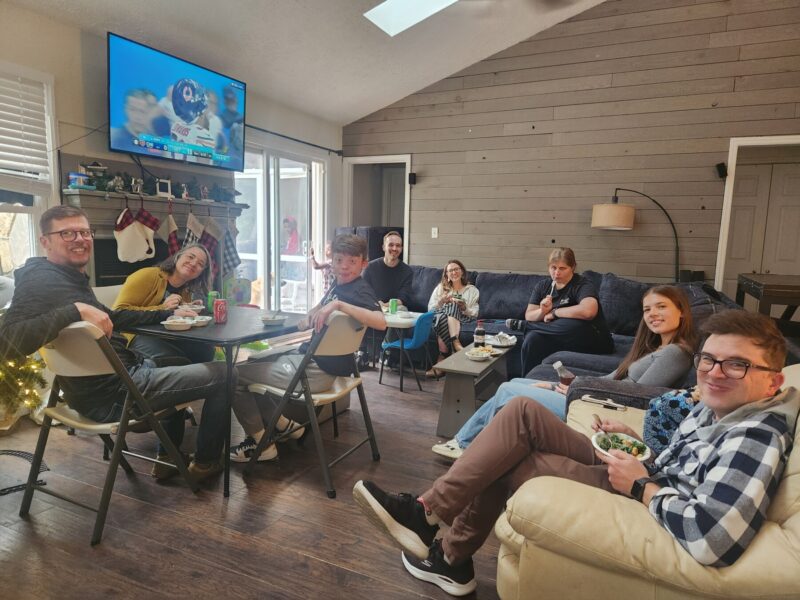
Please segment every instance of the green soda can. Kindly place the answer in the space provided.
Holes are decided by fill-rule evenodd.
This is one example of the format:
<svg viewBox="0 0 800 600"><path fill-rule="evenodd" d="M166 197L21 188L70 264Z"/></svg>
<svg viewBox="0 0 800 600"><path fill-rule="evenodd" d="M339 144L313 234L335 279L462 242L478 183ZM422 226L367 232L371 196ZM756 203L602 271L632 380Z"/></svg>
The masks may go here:
<svg viewBox="0 0 800 600"><path fill-rule="evenodd" d="M391 314L395 314L397 313L398 305L398 299L395 298L391 298L389 302L389 313Z"/></svg>
<svg viewBox="0 0 800 600"><path fill-rule="evenodd" d="M217 291L209 291L207 298L207 310L213 314L215 300L220 299L220 293Z"/></svg>

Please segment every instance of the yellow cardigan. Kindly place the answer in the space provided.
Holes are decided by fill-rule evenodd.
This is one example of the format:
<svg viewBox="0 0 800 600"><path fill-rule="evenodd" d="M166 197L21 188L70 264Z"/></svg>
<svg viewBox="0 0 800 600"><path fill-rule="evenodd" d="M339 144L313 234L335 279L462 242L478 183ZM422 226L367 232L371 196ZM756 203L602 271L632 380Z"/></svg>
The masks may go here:
<svg viewBox="0 0 800 600"><path fill-rule="evenodd" d="M114 303L113 309L144 310L164 310L163 302L168 282L168 275L158 267L146 267L135 272L127 278ZM186 303L191 302L191 293L185 288L180 295Z"/></svg>
<svg viewBox="0 0 800 600"><path fill-rule="evenodd" d="M163 302L168 282L168 275L158 267L145 267L128 276L115 301L113 309L144 310L164 310ZM180 294L185 303L191 302L191 293L185 288ZM124 334L130 344L135 336L131 334Z"/></svg>

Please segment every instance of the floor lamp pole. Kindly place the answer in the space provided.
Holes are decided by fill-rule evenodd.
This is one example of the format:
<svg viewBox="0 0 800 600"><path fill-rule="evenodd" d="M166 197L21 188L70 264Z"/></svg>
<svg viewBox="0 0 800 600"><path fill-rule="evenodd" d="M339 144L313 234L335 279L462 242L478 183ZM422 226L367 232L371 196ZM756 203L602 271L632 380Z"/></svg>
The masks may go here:
<svg viewBox="0 0 800 600"><path fill-rule="evenodd" d="M617 203L617 192L624 191L637 194L647 198L657 205L667 218L672 229L675 243L674 258L675 282L679 282L679 245L677 231L674 223L669 214L666 210L660 203L650 196L642 192L636 190L625 188L615 188L613 202Z"/></svg>

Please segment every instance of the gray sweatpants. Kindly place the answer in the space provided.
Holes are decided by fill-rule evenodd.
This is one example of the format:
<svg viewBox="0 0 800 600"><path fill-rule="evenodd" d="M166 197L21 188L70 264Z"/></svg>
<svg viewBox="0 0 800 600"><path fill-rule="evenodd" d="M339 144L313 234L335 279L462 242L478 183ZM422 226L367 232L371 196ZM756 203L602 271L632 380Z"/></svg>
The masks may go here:
<svg viewBox="0 0 800 600"><path fill-rule="evenodd" d="M288 386L304 356L295 346L282 353L273 353L262 358L257 358L237 365L238 383L232 406L235 415L247 435L252 436L264 430L276 407L275 403L268 397L251 393L247 388L252 383L262 383L281 388ZM312 360L306 368L306 373L312 393L322 392L331 388L336 377L323 371Z"/></svg>

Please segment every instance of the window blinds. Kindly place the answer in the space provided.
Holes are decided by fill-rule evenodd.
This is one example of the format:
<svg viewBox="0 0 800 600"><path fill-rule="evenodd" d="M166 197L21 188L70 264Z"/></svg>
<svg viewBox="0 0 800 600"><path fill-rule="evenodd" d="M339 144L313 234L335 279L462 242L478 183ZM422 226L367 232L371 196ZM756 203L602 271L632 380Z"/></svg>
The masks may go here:
<svg viewBox="0 0 800 600"><path fill-rule="evenodd" d="M50 180L50 167L47 148L47 109L44 83L24 77L0 71L0 173L42 182Z"/></svg>

